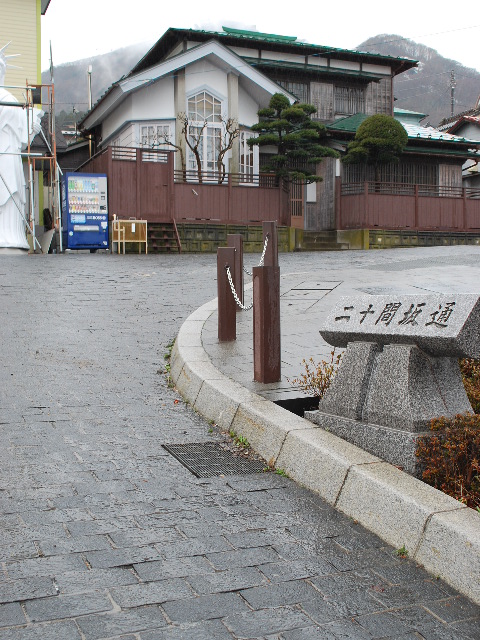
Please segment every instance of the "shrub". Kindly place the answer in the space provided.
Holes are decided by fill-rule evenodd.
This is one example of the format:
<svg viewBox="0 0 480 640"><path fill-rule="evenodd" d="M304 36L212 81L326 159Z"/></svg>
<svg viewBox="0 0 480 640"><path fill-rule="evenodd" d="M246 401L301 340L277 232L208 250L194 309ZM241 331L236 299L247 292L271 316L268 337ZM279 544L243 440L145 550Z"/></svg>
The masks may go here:
<svg viewBox="0 0 480 640"><path fill-rule="evenodd" d="M323 360L316 364L312 357L308 361L304 359L302 361L305 371L300 376L289 381L292 385L301 389L307 393L321 399L331 384L333 380L341 360L342 353L335 354L335 350L333 350L329 361Z"/></svg>
<svg viewBox="0 0 480 640"><path fill-rule="evenodd" d="M476 414L480 414L480 361L472 359L460 359L460 365L464 386L469 400L475 413Z"/></svg>
<svg viewBox="0 0 480 640"><path fill-rule="evenodd" d="M465 504L480 511L480 415L460 414L450 419L443 417L431 421L431 430L436 434L418 439L416 455L420 459L424 466L422 477L424 481Z"/></svg>

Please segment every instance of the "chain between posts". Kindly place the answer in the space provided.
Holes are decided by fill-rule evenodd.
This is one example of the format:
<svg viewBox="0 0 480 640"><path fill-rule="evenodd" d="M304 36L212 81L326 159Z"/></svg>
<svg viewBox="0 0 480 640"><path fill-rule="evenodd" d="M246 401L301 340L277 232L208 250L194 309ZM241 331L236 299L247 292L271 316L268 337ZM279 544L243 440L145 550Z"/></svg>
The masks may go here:
<svg viewBox="0 0 480 640"><path fill-rule="evenodd" d="M243 305L238 296L235 289L230 270L230 268L227 264L226 268L226 271L231 290L236 303L242 310L247 311L253 308L253 300L251 304L247 306Z"/></svg>
<svg viewBox="0 0 480 640"><path fill-rule="evenodd" d="M269 235L267 232L265 239L263 251L259 262L258 266L263 266L263 264L265 256L268 243ZM254 273L250 272L243 266L243 270L247 275L252 276L253 274Z"/></svg>

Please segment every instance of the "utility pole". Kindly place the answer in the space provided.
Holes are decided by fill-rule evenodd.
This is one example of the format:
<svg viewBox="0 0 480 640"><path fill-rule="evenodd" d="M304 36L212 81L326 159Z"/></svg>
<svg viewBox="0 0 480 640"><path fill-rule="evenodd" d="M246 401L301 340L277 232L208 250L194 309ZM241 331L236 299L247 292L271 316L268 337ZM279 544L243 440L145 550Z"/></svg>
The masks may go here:
<svg viewBox="0 0 480 640"><path fill-rule="evenodd" d="M453 118L454 114L454 107L455 101L454 97L456 84L455 77L455 73L453 69L451 70L450 79L451 99L451 115Z"/></svg>
<svg viewBox="0 0 480 640"><path fill-rule="evenodd" d="M91 83L92 77L92 65L89 65L87 69L88 89L88 103L89 111L91 111L92 107L92 87ZM92 138L90 134L89 136L89 156L91 159L92 155Z"/></svg>

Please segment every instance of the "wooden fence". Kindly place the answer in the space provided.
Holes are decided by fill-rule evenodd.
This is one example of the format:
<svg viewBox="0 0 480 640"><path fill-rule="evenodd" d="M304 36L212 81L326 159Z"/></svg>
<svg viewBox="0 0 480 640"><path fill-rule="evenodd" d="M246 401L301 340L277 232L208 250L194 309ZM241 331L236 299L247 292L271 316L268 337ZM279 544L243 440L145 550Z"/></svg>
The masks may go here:
<svg viewBox="0 0 480 640"><path fill-rule="evenodd" d="M109 147L94 157L79 170L83 172L107 174L108 180L110 218L115 214L120 218L135 216L151 223L160 222L184 222L209 221L213 223L246 225L275 220L280 225L290 226L289 196L287 188L270 175L254 175L202 173L200 177L196 171L174 171L174 157L173 152L120 147Z"/></svg>
<svg viewBox="0 0 480 640"><path fill-rule="evenodd" d="M433 185L419 185L371 182L343 184L337 182L337 229L355 229L366 228L427 230L472 231L480 230L480 189L471 189Z"/></svg>

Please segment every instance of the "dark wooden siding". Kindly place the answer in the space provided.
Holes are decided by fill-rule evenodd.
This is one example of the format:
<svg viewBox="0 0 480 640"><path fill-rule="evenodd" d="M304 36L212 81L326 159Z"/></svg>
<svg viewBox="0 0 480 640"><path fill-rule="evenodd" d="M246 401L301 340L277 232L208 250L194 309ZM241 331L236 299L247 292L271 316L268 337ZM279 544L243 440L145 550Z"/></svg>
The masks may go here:
<svg viewBox="0 0 480 640"><path fill-rule="evenodd" d="M228 175L223 183L213 182L198 183L195 179L196 173L189 174L188 181L174 182L173 153L145 151L141 149L110 147L81 168L82 172L106 173L108 177L109 207L110 217L134 217L152 222L183 221L208 221L221 223L252 224L275 220L280 224L289 226L288 192L283 185L276 186L276 181L267 176L254 176L255 183L241 184L241 176Z"/></svg>
<svg viewBox="0 0 480 640"><path fill-rule="evenodd" d="M337 214L337 227L343 229L377 228L386 229L412 229L419 230L474 231L480 229L480 190L424 185L404 185L403 194L399 193L399 185L391 185L376 183L366 183L355 188L351 185L341 185L340 210Z"/></svg>

